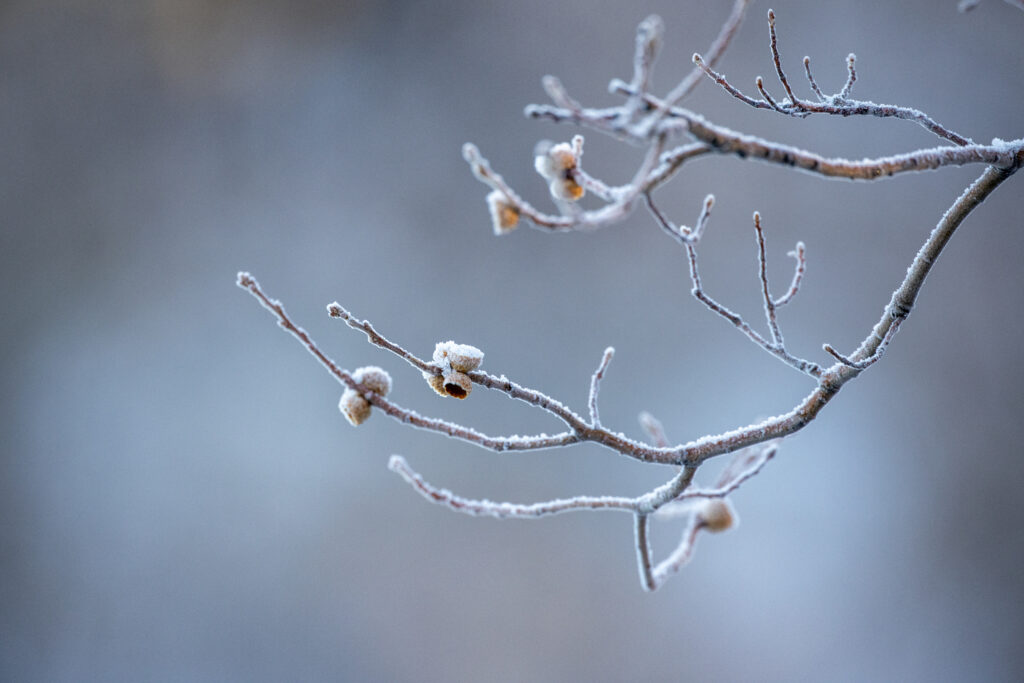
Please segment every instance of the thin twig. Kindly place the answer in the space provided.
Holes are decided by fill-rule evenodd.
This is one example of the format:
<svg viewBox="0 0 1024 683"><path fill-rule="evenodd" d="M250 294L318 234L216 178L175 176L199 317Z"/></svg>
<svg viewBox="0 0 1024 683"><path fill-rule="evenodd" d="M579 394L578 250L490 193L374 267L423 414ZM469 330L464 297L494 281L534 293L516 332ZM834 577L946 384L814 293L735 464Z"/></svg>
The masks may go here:
<svg viewBox="0 0 1024 683"><path fill-rule="evenodd" d="M775 319L775 304L769 295L764 254L763 236L760 229L759 216L755 213L755 227L758 236L760 269L763 295L772 341L766 339L758 333L738 314L719 303L705 293L699 271L696 244L702 235L708 220L714 197L710 194L706 199L696 228L688 234L681 229L676 229L655 207L652 200L648 196L648 206L652 208L652 213L666 232L678 240L687 249L692 285L691 294L713 312L725 319L746 335L750 340L795 369L816 378L820 377L822 370L817 364L794 356L787 351L782 341L782 336Z"/></svg>
<svg viewBox="0 0 1024 683"><path fill-rule="evenodd" d="M788 255L793 257L796 261L793 278L788 291L781 297L775 300L774 304L776 309L781 307L791 302L798 292L806 269L805 245L802 241L798 241L793 251L788 252Z"/></svg>
<svg viewBox="0 0 1024 683"><path fill-rule="evenodd" d="M794 94L789 84L786 76L781 65L781 61L777 45L775 25L775 15L773 10L769 9L768 15L770 34L770 47L776 72L779 80L786 92L790 103L795 103L799 100Z"/></svg>
<svg viewBox="0 0 1024 683"><path fill-rule="evenodd" d="M857 56L853 53L849 53L846 60L847 64L848 77L844 85L838 94L840 100L847 100L857 79L855 65ZM957 144L967 144L965 141Z"/></svg>
<svg viewBox="0 0 1024 683"><path fill-rule="evenodd" d="M881 359L905 318L897 318L892 324L886 332L874 353L862 360L854 360L843 355L828 343L824 344L823 349L841 363L846 366L859 370L863 370L869 367Z"/></svg>
<svg viewBox="0 0 1024 683"><path fill-rule="evenodd" d="M600 383L609 364L614 354L614 347L607 347L604 352L598 367L592 377L590 386L589 399L591 426L595 428L601 428L598 407L598 395Z"/></svg>
<svg viewBox="0 0 1024 683"><path fill-rule="evenodd" d="M806 77L812 90L821 102L827 99L815 80L811 72L810 65L810 57L806 55L803 59L803 63Z"/></svg>
<svg viewBox="0 0 1024 683"><path fill-rule="evenodd" d="M648 412L644 411L638 415L638 420L641 426L647 434L649 439L654 446L661 448L667 447L670 445L661 422Z"/></svg>
<svg viewBox="0 0 1024 683"><path fill-rule="evenodd" d="M636 507L636 499L612 496L579 496L567 499L558 499L539 503L521 504L468 499L457 495L446 489L436 487L426 482L420 474L413 470L402 456L392 455L388 464L389 469L397 473L418 492L430 501L444 506L453 511L476 516L490 516L498 518L508 518L531 519L565 512L583 510L614 510L633 511Z"/></svg>
<svg viewBox="0 0 1024 683"><path fill-rule="evenodd" d="M784 341L777 320L775 303L770 293L767 271L767 261L764 236L760 221L760 212L754 212L753 219L758 249L759 272L764 310L769 329L774 345L778 347L784 347Z"/></svg>

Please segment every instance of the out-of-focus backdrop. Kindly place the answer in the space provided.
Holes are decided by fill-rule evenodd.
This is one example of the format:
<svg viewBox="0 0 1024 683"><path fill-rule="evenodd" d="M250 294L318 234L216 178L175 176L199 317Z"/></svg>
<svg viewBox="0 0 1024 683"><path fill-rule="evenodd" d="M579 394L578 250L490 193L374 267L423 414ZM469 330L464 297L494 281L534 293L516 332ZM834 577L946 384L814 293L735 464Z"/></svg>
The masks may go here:
<svg viewBox="0 0 1024 683"><path fill-rule="evenodd" d="M524 104L545 101L539 79L551 72L588 105L613 104L607 80L630 75L635 25L655 11L668 27L654 88L670 90L714 36L732 3L722 2L402 2L175 0L13 0L0 6L0 284L0 679L22 681L181 680L1020 680L1024 673L1024 469L1019 436L1022 389L1021 183L1014 179L973 214L944 254L909 320L883 362L862 376L734 497L743 524L723 536L701 538L694 562L655 595L640 592L628 515L574 514L533 522L467 518L428 504L385 468L389 455L400 452L430 480L472 497L525 501L583 493L638 494L671 474L590 447L502 456L400 426L379 414L355 430L337 413L339 386L234 283L236 270L250 270L343 366L380 364L392 373L399 403L500 434L558 430L551 418L479 388L467 402L441 401L411 370L324 314L333 299L422 355L449 337L486 350L485 366L585 410L587 384L605 345L618 349L601 394L604 423L637 437L640 410L660 416L672 440L686 440L787 410L811 389L808 380L769 357L691 299L683 255L643 213L598 233L550 236L525 228L501 239L491 235L482 186L470 176L459 149L470 140L534 203L551 207L531 160L538 139L567 140L576 130L523 118ZM923 238L980 167L898 177L873 184L829 181L729 157L694 162L657 196L674 220L691 223L708 191L719 199L701 254L708 292L761 324L750 212L763 212L773 277L781 292L792 272L786 252L801 238L810 258L803 292L780 316L792 350L824 362L823 341L849 351L868 332ZM993 0L962 16L953 2L813 3L780 0L774 4L785 66L800 91L803 54L828 92L843 84L847 52L859 55L855 96L918 107L976 141L1024 136L1024 12ZM861 158L941 144L910 122L813 117L803 122L749 109L706 82L687 103L721 125L835 155ZM720 68L744 88L771 71L764 3L757 1ZM587 168L614 183L629 179L640 151L592 134L587 137ZM655 529L656 552L668 552L680 529L668 522Z"/></svg>

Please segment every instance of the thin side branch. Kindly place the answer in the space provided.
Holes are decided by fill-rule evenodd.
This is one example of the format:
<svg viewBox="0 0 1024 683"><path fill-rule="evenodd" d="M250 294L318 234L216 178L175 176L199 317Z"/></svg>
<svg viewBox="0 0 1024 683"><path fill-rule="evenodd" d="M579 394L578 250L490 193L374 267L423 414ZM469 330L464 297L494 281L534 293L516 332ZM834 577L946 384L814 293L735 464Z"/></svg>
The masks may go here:
<svg viewBox="0 0 1024 683"><path fill-rule="evenodd" d="M914 122L940 137L962 146L973 144L971 140L941 125L923 112L912 108L877 104L872 102L849 99L852 88L856 81L855 56L852 52L847 57L848 77L842 89L832 96L824 95L811 74L809 57L804 57L803 64L809 84L819 101L815 102L799 98L795 95L783 70L777 43L774 11L768 10L768 18L772 61L779 81L786 93L787 99L783 103L776 102L766 90L761 77L757 78L756 85L763 99L758 100L745 95L730 83L725 76L717 72L696 53L693 57L694 64L732 96L750 106L760 109L770 109L785 115L802 118L814 113L843 116L871 116L883 118L898 118Z"/></svg>
<svg viewBox="0 0 1024 683"><path fill-rule="evenodd" d="M654 205L652 199L648 196L648 206L652 208L652 213L664 230L682 244L687 249L692 285L691 294L710 310L728 321L756 344L795 369L816 378L821 377L822 369L817 364L792 355L785 347L775 314L776 303L772 300L768 287L764 251L763 234L760 225L760 215L755 213L755 229L758 237L760 272L764 305L772 339L768 340L757 332L739 315L706 294L699 272L696 245L703 233L713 202L713 196L708 195L696 228L692 231L674 227Z"/></svg>
<svg viewBox="0 0 1024 683"><path fill-rule="evenodd" d="M806 249L804 243L801 241L796 244L794 251L789 251L787 255L792 256L796 261L793 279L787 292L781 297L774 302L775 308L779 308L791 302L798 292L806 269Z"/></svg>
<svg viewBox="0 0 1024 683"><path fill-rule="evenodd" d="M413 470L402 456L392 455L388 465L389 469L397 473L409 484L429 501L442 505L453 511L476 516L487 516L502 518L532 519L565 512L583 510L614 510L633 511L637 507L636 499L611 496L585 496L528 504L521 504L468 499L457 495L446 489L436 487L426 482L420 474Z"/></svg>
<svg viewBox="0 0 1024 683"><path fill-rule="evenodd" d="M595 428L601 428L598 406L598 396L600 383L614 354L614 347L608 347L604 352L598 367L592 377L590 386L589 399L591 426Z"/></svg>

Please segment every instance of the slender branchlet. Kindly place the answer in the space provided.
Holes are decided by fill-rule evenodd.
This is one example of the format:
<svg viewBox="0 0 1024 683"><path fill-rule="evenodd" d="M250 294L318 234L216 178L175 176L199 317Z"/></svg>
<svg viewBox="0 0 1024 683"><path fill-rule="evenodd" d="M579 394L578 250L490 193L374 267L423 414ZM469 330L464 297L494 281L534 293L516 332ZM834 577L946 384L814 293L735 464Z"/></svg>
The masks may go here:
<svg viewBox="0 0 1024 683"><path fill-rule="evenodd" d="M847 79L840 91L831 96L825 96L810 72L810 58L805 56L802 63L811 89L818 99L817 103L803 99L795 95L783 69L777 42L774 11L769 10L768 15L772 61L779 81L786 93L787 99L779 104L768 92L760 75L754 82L761 96L760 100L747 96L729 82L725 76L717 72L696 53L692 60L702 72L732 96L750 106L761 109L770 109L782 114L799 118L804 118L815 113L843 116L872 116L884 118L891 117L916 122L934 134L961 146L974 144L971 140L941 125L924 113L913 108L878 104L872 102L849 99L852 89L857 79L855 66L856 56L851 52L847 57ZM635 93L629 96L635 98Z"/></svg>
<svg viewBox="0 0 1024 683"><path fill-rule="evenodd" d="M608 347L604 352L598 367L592 377L589 396L589 404L591 424L593 428L601 428L598 406L598 395L601 381L614 354L614 348Z"/></svg>
<svg viewBox="0 0 1024 683"><path fill-rule="evenodd" d="M919 110L850 99L857 78L854 54L847 56L847 80L837 93L827 96L812 75L809 56L803 58L804 73L815 101L798 98L783 68L774 11L768 10L770 60L785 97L773 97L761 76L754 81L760 98L745 95L714 67L741 25L750 0L737 0L705 57L693 55L694 68L663 98L651 92L651 73L665 31L660 18L648 17L637 28L631 81L612 80L609 90L626 98L619 106L589 109L572 97L554 75L541 81L553 104L527 106L527 116L584 127L646 148L641 161L626 184L612 185L582 169L584 138L579 133L566 142L542 144L536 150L535 165L558 212L548 214L530 203L501 177L471 143L462 148L473 174L490 189L485 199L494 234L507 235L523 222L549 232L592 230L624 221L642 199L657 227L685 250L694 298L707 309L730 323L762 349L814 380L814 387L804 399L782 414L717 434L706 434L672 446L661 423L646 411L638 416L646 442L603 426L598 405L600 386L615 351L607 347L589 382L587 419L556 398L481 369L485 354L475 347L453 341L440 341L427 361L385 336L335 302L326 307L330 316L365 334L370 344L410 364L434 391L447 398L467 399L477 384L537 408L561 424L560 433L494 437L450 421L427 417L392 400L404 387L379 366L364 366L350 372L331 359L249 273L238 273L237 285L246 290L342 385L340 412L353 425L362 425L375 410L405 424L498 452L538 450L591 442L636 461L670 466L665 483L637 496L577 496L533 503L512 503L470 499L430 484L400 456L392 456L388 466L424 497L458 513L506 518L536 518L569 511L618 510L634 515L633 541L641 585L654 591L691 559L698 535L734 528L738 516L728 496L761 471L779 450L779 441L809 425L844 385L881 359L915 306L926 277L958 227L977 206L1024 164L1024 139L982 145L943 126ZM950 206L924 241L874 326L853 352L845 355L828 343L822 349L835 363L828 367L794 356L786 349L777 310L791 303L801 288L806 270L806 249L802 241L788 254L796 260L790 286L781 296L773 297L768 276L767 240L760 213L753 213L759 287L767 328L765 335L706 293L698 265L698 249L709 222L715 196L707 194L693 228L673 223L654 201L654 192L690 165L714 153L808 172L819 177L871 181L904 173L971 164L984 164L985 170ZM801 119L814 114L870 116L911 120L946 141L947 145L863 160L843 159L733 131L678 105L705 76L747 105ZM678 544L659 562L654 561L649 532L652 519L686 518ZM734 454L712 488L695 486L696 471L711 458ZM598 207L583 209L576 203L589 193ZM962 12L978 3L963 1ZM1020 0L1006 1L1024 9Z"/></svg>

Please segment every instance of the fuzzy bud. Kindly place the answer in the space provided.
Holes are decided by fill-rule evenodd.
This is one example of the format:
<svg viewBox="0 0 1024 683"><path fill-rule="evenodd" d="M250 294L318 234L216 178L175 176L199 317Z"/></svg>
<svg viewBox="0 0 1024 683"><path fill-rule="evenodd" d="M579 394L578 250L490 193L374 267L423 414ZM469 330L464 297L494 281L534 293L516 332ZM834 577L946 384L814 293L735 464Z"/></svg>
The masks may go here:
<svg viewBox="0 0 1024 683"><path fill-rule="evenodd" d="M381 368L374 366L368 366L359 368L353 372L353 379L364 386L371 391L381 396L386 396L390 390L392 382L389 374Z"/></svg>
<svg viewBox="0 0 1024 683"><path fill-rule="evenodd" d="M454 370L443 375L443 388L446 395L460 399L465 399L470 393L472 389L472 383L468 375L460 371Z"/></svg>
<svg viewBox="0 0 1024 683"><path fill-rule="evenodd" d="M483 352L479 349L470 345L458 344L453 341L438 342L433 353L433 361L444 369L449 366L456 371L467 373L476 369L481 363L484 356Z"/></svg>
<svg viewBox="0 0 1024 683"><path fill-rule="evenodd" d="M350 389L346 389L341 398L339 404L339 409L351 425L356 426L360 425L368 419L371 413L371 404L354 390Z"/></svg>
<svg viewBox="0 0 1024 683"><path fill-rule="evenodd" d="M724 531L732 527L736 523L735 514L730 503L722 499L711 499L706 502L698 513L698 521L704 528L711 532L719 532Z"/></svg>
<svg viewBox="0 0 1024 683"><path fill-rule="evenodd" d="M508 200L503 192L495 190L487 195L486 199L493 226L494 234L501 235L510 232L516 228L520 217L520 210Z"/></svg>
<svg viewBox="0 0 1024 683"><path fill-rule="evenodd" d="M344 392L339 402L339 409L352 426L358 426L367 420L371 413L372 406L365 398L352 388L348 388ZM352 373L352 378L377 395L384 396L391 390L391 378L387 372L377 366L367 366L359 368Z"/></svg>

